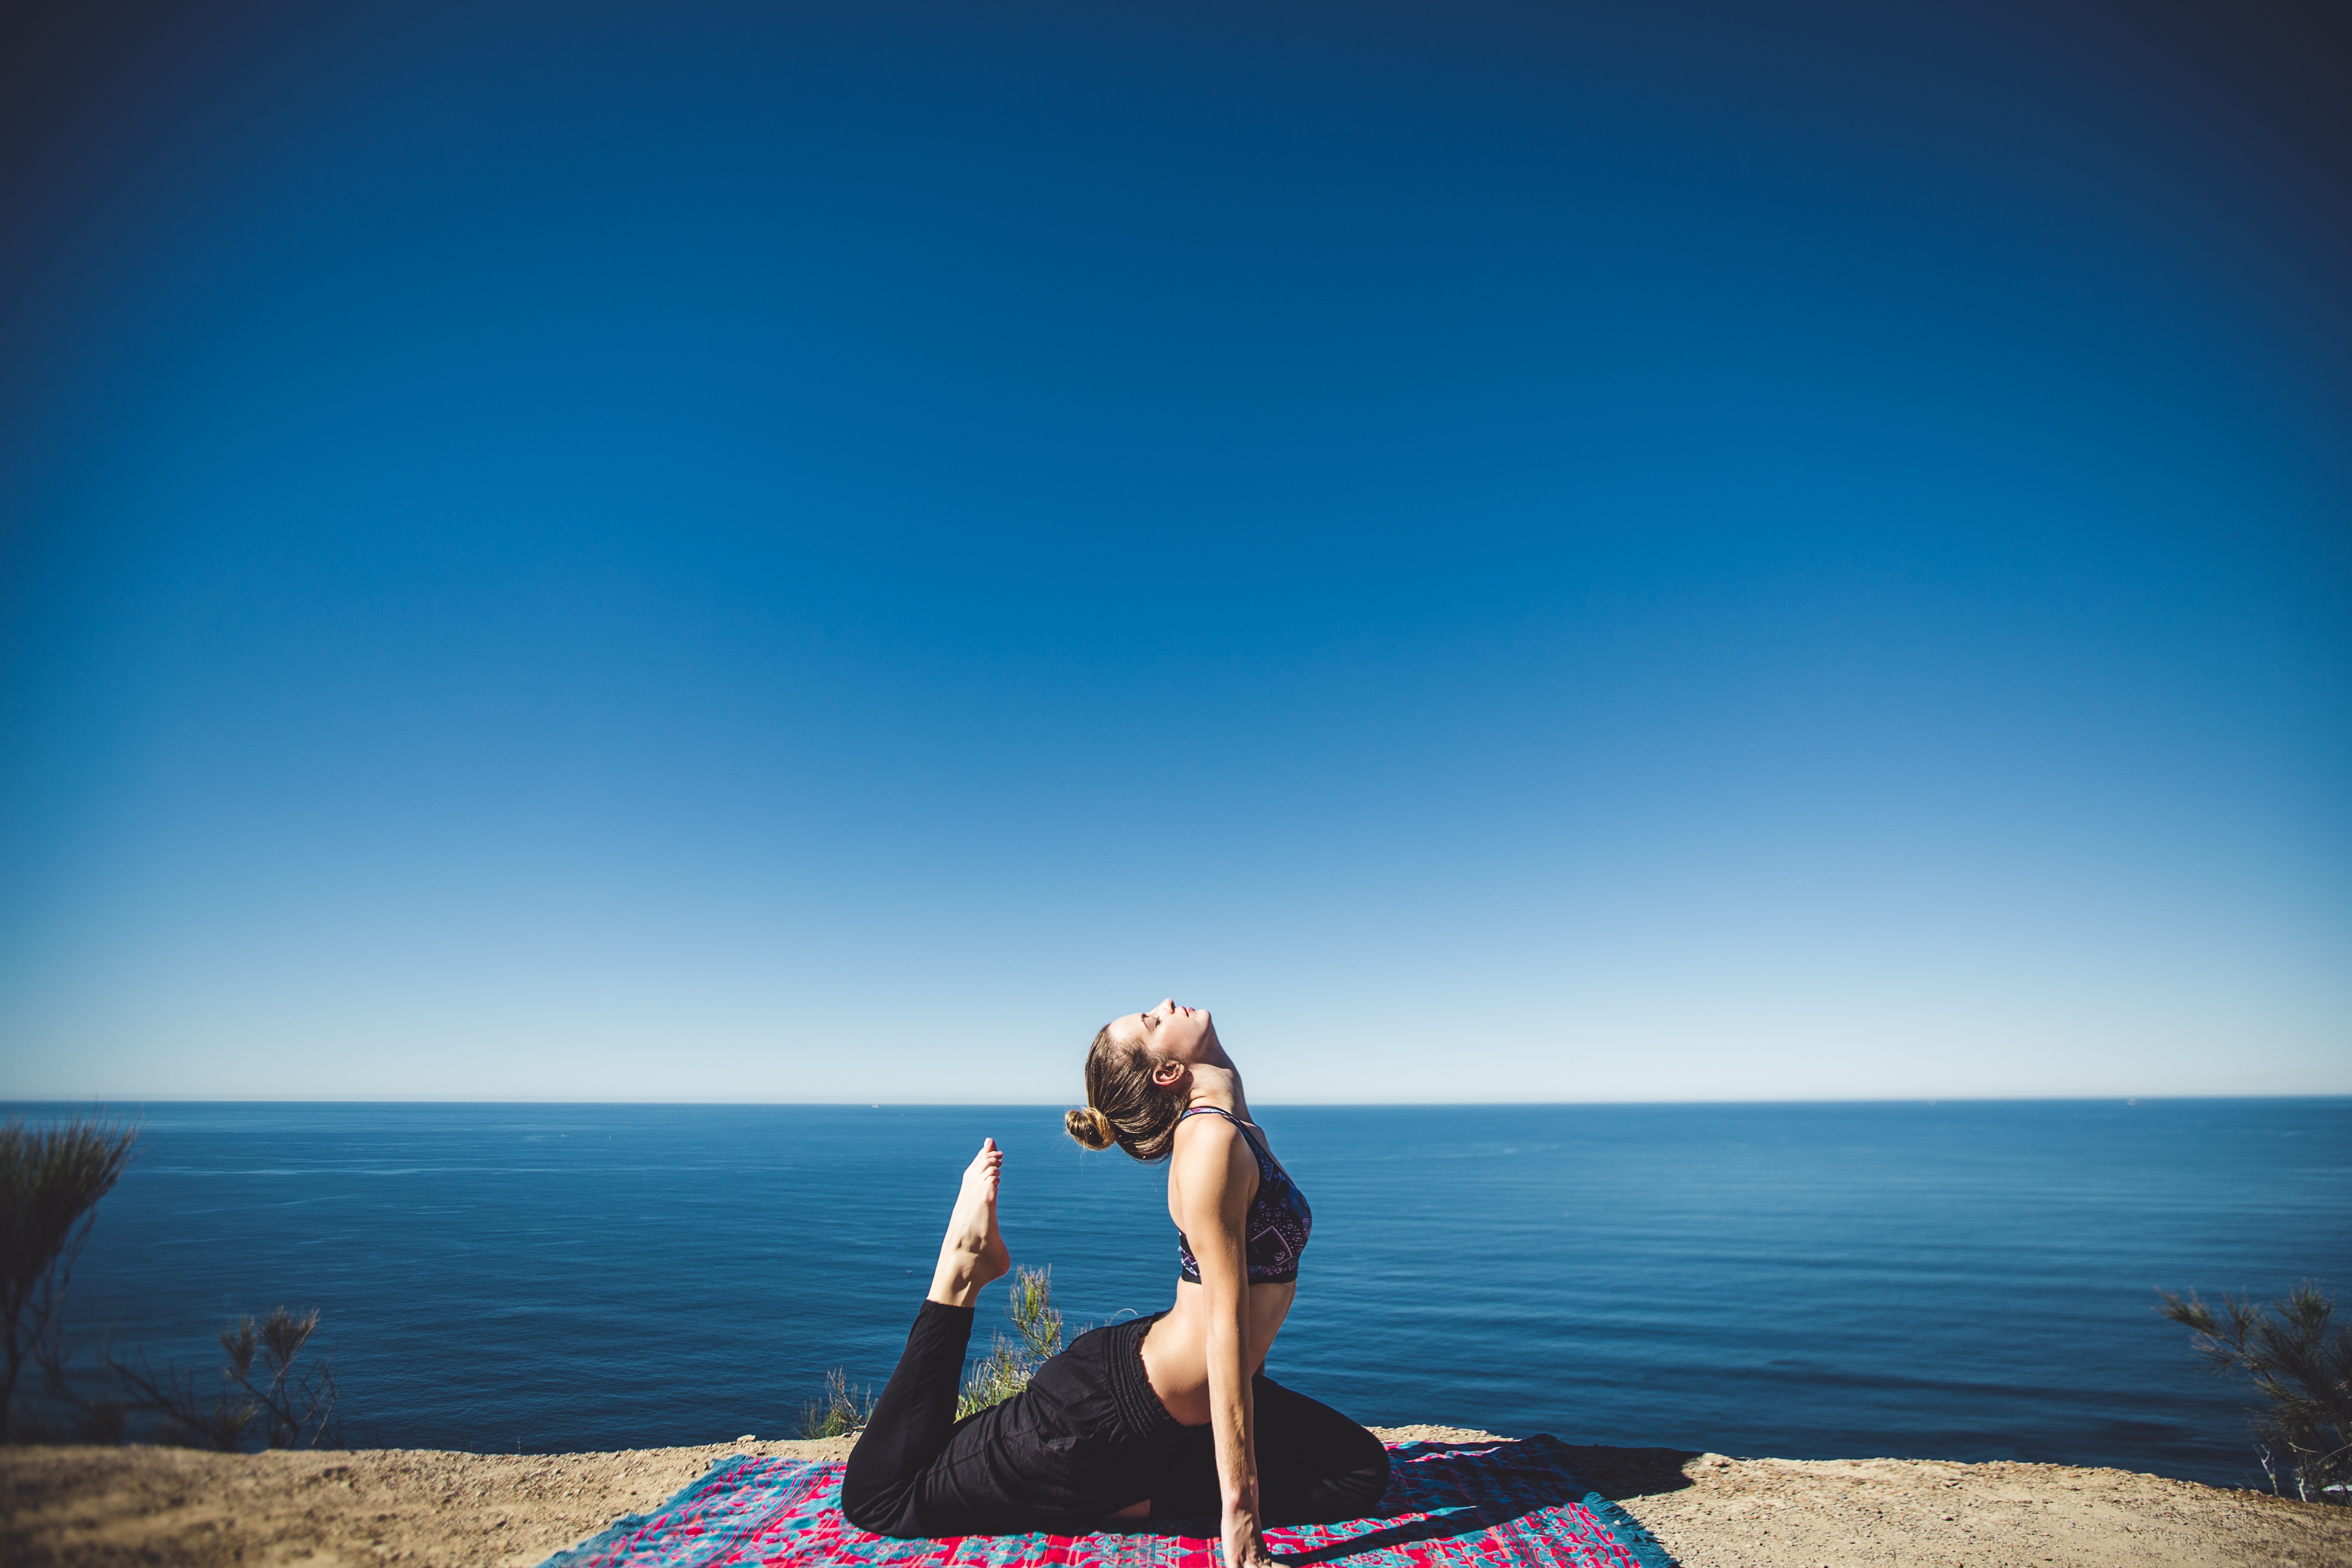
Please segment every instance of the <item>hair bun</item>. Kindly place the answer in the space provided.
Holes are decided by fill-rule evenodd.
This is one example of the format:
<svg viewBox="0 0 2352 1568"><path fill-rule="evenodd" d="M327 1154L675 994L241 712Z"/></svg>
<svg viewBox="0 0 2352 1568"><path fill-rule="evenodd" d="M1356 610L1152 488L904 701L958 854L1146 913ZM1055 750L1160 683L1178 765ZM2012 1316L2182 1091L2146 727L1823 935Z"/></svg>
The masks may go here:
<svg viewBox="0 0 2352 1568"><path fill-rule="evenodd" d="M1087 1148L1097 1151L1109 1149L1115 1141L1114 1130L1107 1116L1097 1109L1088 1106L1082 1109L1071 1110L1066 1112L1066 1130L1072 1138Z"/></svg>

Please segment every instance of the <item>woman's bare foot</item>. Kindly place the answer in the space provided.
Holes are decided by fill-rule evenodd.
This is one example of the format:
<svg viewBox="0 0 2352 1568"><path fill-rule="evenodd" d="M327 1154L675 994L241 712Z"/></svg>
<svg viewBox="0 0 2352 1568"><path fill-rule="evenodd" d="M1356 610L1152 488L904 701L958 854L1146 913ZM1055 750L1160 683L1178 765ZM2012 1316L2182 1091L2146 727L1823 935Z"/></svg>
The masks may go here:
<svg viewBox="0 0 2352 1568"><path fill-rule="evenodd" d="M1006 1273L1011 1268L1009 1254L997 1227L995 1208L1003 1154L992 1139L987 1139L963 1175L960 1192L944 1237L928 1299L950 1306L974 1306L982 1288Z"/></svg>

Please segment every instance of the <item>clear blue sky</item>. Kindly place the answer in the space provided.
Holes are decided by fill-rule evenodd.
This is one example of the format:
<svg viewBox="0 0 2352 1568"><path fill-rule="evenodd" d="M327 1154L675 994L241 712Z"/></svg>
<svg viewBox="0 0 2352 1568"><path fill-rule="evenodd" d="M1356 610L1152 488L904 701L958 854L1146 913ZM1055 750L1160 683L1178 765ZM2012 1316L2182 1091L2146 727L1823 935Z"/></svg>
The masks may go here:
<svg viewBox="0 0 2352 1568"><path fill-rule="evenodd" d="M2352 1091L2352 23L2317 4L955 5L45 4L16 11L0 62L0 1097L1073 1100L1091 1029L1164 994L1209 1005L1265 1100L1791 1098Z"/></svg>

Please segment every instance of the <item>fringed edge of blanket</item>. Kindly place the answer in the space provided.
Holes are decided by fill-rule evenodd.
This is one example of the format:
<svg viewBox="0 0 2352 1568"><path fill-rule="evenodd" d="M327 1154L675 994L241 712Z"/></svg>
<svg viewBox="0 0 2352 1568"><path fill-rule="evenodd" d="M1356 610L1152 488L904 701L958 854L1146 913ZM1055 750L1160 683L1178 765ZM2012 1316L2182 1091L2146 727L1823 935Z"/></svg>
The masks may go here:
<svg viewBox="0 0 2352 1568"><path fill-rule="evenodd" d="M1651 1531L1619 1503L1595 1489L1574 1461L1569 1446L1549 1433L1538 1433L1517 1441L1519 1447L1538 1453L1574 1485L1586 1489L1580 1504L1601 1521L1642 1568L1681 1568L1677 1562Z"/></svg>
<svg viewBox="0 0 2352 1568"><path fill-rule="evenodd" d="M1652 1532L1620 1504L1597 1491L1589 1491L1581 1505L1601 1520L1643 1568L1679 1568L1679 1564Z"/></svg>

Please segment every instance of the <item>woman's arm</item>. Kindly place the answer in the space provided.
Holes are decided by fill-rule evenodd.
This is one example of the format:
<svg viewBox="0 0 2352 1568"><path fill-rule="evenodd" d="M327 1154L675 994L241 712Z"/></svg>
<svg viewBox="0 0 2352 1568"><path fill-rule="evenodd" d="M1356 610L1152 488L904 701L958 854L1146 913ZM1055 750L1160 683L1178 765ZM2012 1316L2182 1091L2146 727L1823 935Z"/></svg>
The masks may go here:
<svg viewBox="0 0 2352 1568"><path fill-rule="evenodd" d="M1256 1165L1238 1132L1220 1121L1190 1131L1175 1158L1181 1226L1197 1261L1207 1305L1206 1352L1210 1415L1223 1505L1222 1531L1227 1568L1259 1568L1276 1563L1263 1539L1254 1441L1248 1310L1244 1221L1258 1179Z"/></svg>

